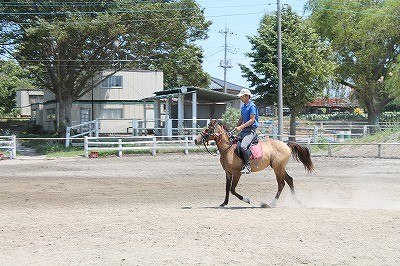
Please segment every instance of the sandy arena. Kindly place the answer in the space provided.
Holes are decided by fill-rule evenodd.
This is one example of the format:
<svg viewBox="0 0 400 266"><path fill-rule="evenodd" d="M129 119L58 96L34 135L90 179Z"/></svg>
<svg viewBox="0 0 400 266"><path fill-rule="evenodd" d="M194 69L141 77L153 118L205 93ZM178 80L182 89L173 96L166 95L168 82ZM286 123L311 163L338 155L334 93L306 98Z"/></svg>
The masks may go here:
<svg viewBox="0 0 400 266"><path fill-rule="evenodd" d="M276 207L272 209L260 208L260 202L269 202L276 193L277 185L271 169L242 177L237 191L252 200L250 206L231 195L228 207L218 208L224 199L225 177L218 158L205 154L162 154L154 157L150 155L138 155L92 159L78 158L63 158L48 160L30 158L0 161L0 193L1 229L0 265L304 265L400 265L400 159L366 159L313 157L316 170L313 175L307 175L302 165L291 160L287 169L294 178L297 194L303 203L300 207L292 199L287 185Z"/></svg>

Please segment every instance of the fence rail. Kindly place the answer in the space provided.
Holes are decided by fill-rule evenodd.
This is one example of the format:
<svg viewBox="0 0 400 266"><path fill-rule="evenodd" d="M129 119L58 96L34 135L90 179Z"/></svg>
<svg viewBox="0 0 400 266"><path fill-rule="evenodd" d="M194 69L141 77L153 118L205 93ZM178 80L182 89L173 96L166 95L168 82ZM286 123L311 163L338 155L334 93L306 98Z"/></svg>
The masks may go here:
<svg viewBox="0 0 400 266"><path fill-rule="evenodd" d="M5 150L5 152L9 152L9 156L11 160L12 159L16 157L16 152L17 148L16 141L16 136L14 135L10 136L0 136L0 151L3 150ZM2 158L4 156L2 152L1 155Z"/></svg>
<svg viewBox="0 0 400 266"><path fill-rule="evenodd" d="M313 143L309 142L307 145L311 152L313 156L343 157L360 157L389 158L393 158L400 159L400 143L391 143L387 142L381 143Z"/></svg>
<svg viewBox="0 0 400 266"><path fill-rule="evenodd" d="M192 140L189 140L191 136L177 136L173 139L169 136L137 136L120 138L112 137L89 137L85 136L84 141L84 149L85 157L88 158L91 151L96 152L103 150L109 150L118 152L118 157L122 157L123 151L132 150L149 151L155 157L157 150L161 150L165 149L170 150L183 150L186 155L188 154L190 149L198 149Z"/></svg>

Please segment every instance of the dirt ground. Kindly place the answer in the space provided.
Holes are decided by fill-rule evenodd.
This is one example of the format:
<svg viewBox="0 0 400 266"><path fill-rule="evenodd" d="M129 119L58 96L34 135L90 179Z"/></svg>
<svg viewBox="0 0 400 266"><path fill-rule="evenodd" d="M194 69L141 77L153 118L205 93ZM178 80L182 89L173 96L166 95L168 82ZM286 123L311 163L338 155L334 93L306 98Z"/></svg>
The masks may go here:
<svg viewBox="0 0 400 266"><path fill-rule="evenodd" d="M298 196L302 201L301 207L291 199L289 187L285 187L277 206L271 209L260 208L260 202L269 202L276 193L277 185L271 169L242 177L237 191L252 200L250 206L231 195L228 207L218 208L224 199L225 177L218 158L205 154L162 154L154 157L150 155L138 155L92 159L78 158L38 159L34 157L0 161L0 265L303 265L400 265L400 159L367 159L314 157L316 171L311 175L306 174L302 165L290 160L287 170L293 176Z"/></svg>

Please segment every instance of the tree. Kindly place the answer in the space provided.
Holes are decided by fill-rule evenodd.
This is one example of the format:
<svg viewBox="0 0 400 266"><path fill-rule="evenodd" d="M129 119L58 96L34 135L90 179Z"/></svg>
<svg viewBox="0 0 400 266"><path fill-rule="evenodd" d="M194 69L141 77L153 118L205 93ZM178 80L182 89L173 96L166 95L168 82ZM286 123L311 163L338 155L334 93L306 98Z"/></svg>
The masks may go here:
<svg viewBox="0 0 400 266"><path fill-rule="evenodd" d="M22 89L33 89L33 81L30 76L28 71L22 69L19 65L12 61L8 61L0 60L0 115L12 115L18 112L16 109L16 91Z"/></svg>
<svg viewBox="0 0 400 266"><path fill-rule="evenodd" d="M91 90L108 77L97 74L106 69L114 69L110 75L124 68L133 68L152 69L165 68L166 86L172 86L178 83L177 75L181 73L184 81L199 81L191 85L204 85L208 78L201 68L202 53L192 42L206 37L206 31L210 23L205 20L203 12L194 0L156 1L89 1L72 3L59 0L45 1L27 1L11 2L0 7L1 20L0 37L1 51L13 57L23 66L32 72L41 84L55 94L60 109L59 132L63 133L66 126L71 126L71 112L72 102ZM185 71L187 67L191 71Z"/></svg>
<svg viewBox="0 0 400 266"><path fill-rule="evenodd" d="M310 26L289 7L282 9L282 45L283 99L284 105L288 106L291 112L290 119L290 135L296 135L296 118L307 104L315 99L316 95L321 94L335 66L329 59L331 55L331 51L327 43L321 42L319 37ZM268 104L275 104L278 100L277 38L276 15L265 14L260 24L257 35L253 37L249 37L249 40L252 45L252 51L246 55L252 58L251 65L252 69L240 64L240 66L247 80L251 82L251 86L259 97L256 101L262 101Z"/></svg>
<svg viewBox="0 0 400 266"><path fill-rule="evenodd" d="M337 81L342 84L351 87L360 101L367 110L369 123L378 126L380 114L384 107L395 98L386 83L389 78L390 66L399 54L400 34L398 27L400 20L400 2L396 0L355 0L351 1L341 0L309 0L308 9L312 11L310 19L319 34L329 41L334 49L339 67L337 73Z"/></svg>

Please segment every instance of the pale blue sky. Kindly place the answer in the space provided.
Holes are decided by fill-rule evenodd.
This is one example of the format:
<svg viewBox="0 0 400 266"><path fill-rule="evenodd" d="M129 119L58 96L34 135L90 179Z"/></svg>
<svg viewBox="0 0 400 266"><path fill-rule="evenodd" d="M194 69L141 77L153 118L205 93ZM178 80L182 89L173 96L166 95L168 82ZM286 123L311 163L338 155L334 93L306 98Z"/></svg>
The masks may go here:
<svg viewBox="0 0 400 266"><path fill-rule="evenodd" d="M227 81L231 82L240 86L249 87L249 84L245 78L241 77L241 73L238 63L245 64L249 67L250 59L243 55L251 50L251 46L246 36L254 36L257 32L258 27L263 14L268 13L273 14L277 9L277 0L197 0L198 4L205 9L205 15L207 19L212 21L209 32L209 38L204 41L196 42L203 48L205 56L203 66L204 70L212 76L218 78L223 79L224 75L223 68L219 67L220 61L224 59L224 35L219 31L224 31L226 25L229 31L233 33L228 35L227 44L228 48L227 59L231 59L233 67L228 69L227 74ZM289 4L299 15L303 15L303 8L307 0L281 0L281 4Z"/></svg>

